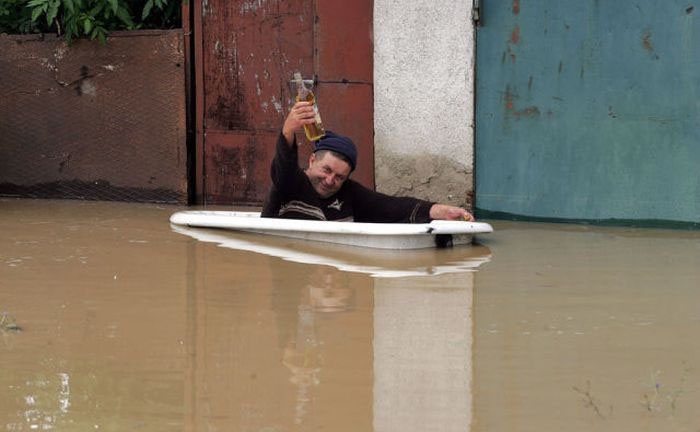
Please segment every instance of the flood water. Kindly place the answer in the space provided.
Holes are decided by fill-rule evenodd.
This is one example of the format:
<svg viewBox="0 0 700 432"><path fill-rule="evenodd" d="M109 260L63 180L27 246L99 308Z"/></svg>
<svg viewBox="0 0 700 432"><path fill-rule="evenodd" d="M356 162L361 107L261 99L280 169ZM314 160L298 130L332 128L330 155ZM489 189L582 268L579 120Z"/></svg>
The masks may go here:
<svg viewBox="0 0 700 432"><path fill-rule="evenodd" d="M137 204L3 199L0 208L0 431L239 431L262 432L303 431L700 431L700 232L490 221L496 232L477 236L478 245L443 250L381 251L305 243L298 240L171 227L167 219L178 207Z"/></svg>

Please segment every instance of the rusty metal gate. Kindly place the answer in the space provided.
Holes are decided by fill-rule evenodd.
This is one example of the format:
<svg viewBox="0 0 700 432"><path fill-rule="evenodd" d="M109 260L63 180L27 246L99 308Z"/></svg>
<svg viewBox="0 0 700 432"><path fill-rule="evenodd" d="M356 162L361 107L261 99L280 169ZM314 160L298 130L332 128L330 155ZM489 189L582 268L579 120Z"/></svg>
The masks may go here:
<svg viewBox="0 0 700 432"><path fill-rule="evenodd" d="M278 134L292 101L288 82L296 71L317 80L316 93L325 128L350 136L358 146L359 162L354 178L369 187L374 187L373 170L372 1L314 0L210 0L197 3L193 12L195 34L196 144L196 203L210 205L261 205L270 186L269 168ZM307 160L310 146L301 133L300 163Z"/></svg>

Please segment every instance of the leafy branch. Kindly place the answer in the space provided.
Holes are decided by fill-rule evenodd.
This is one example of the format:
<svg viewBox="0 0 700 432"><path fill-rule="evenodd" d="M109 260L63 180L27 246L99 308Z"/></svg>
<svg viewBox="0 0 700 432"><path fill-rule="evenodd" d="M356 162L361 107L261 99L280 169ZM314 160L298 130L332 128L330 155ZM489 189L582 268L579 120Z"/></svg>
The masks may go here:
<svg viewBox="0 0 700 432"><path fill-rule="evenodd" d="M69 42L78 38L98 39L105 44L109 32L117 30L129 30L153 28L177 28L181 26L181 8L184 0L0 0L0 32L15 33L54 33L65 38Z"/></svg>

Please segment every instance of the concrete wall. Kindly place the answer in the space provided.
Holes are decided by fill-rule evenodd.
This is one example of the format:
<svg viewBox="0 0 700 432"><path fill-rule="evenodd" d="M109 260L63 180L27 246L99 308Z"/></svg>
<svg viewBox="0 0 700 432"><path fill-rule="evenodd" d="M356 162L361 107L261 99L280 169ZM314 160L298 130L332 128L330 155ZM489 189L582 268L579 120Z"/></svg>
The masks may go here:
<svg viewBox="0 0 700 432"><path fill-rule="evenodd" d="M375 144L375 178L377 190L392 194L411 195L436 201L471 206L474 188L473 175L474 158L473 107L474 28L472 22L472 2L467 0L416 0L409 2L393 0L374 0L374 110Z"/></svg>

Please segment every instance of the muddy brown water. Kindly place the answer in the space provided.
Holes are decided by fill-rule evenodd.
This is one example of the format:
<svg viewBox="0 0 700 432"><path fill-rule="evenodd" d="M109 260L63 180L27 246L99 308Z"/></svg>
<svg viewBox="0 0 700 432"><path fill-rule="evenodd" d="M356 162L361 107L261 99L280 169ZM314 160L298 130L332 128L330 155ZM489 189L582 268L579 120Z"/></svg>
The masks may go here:
<svg viewBox="0 0 700 432"><path fill-rule="evenodd" d="M0 430L13 431L352 431L700 431L700 233L684 231L614 228L491 221L496 232L477 237L478 245L447 250L376 251L209 230L175 230L167 219L178 207L119 203L2 199L0 211Z"/></svg>

